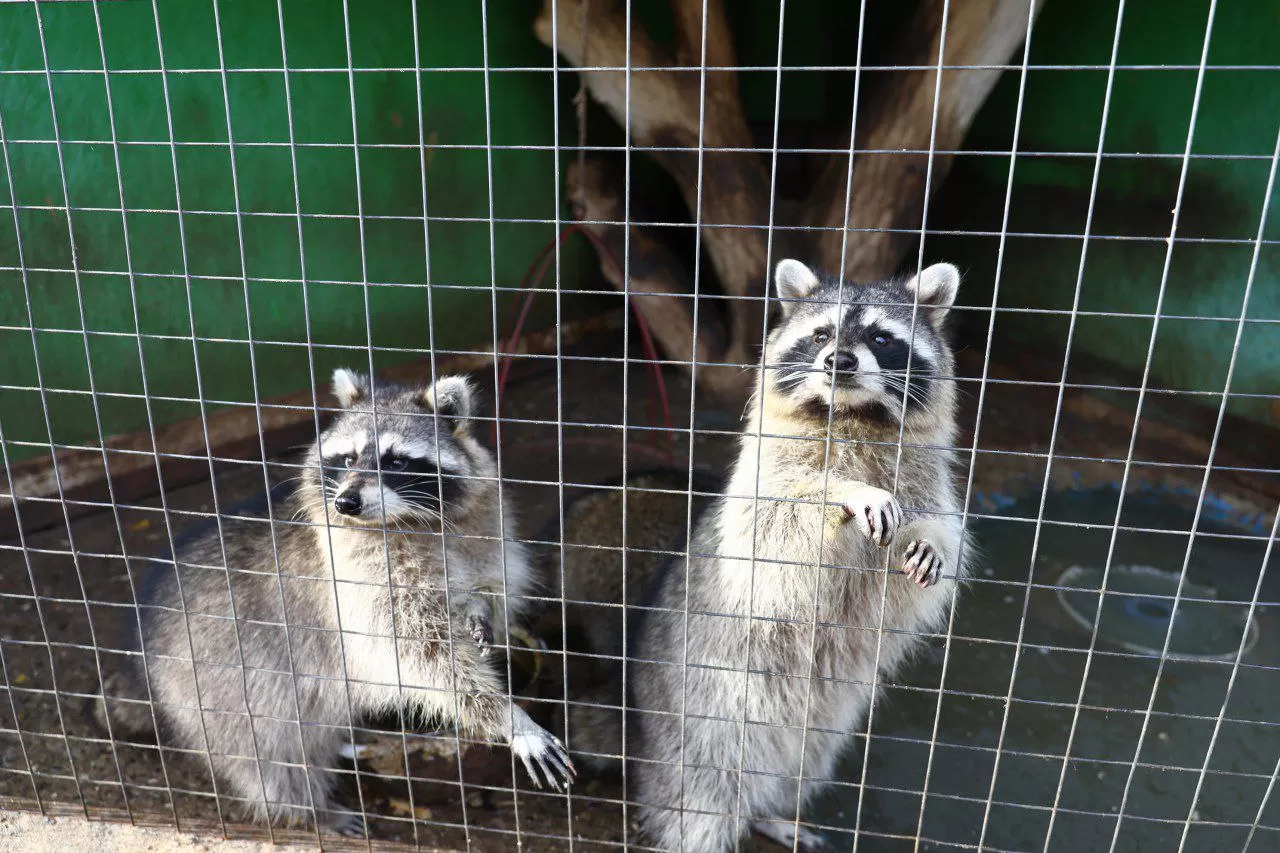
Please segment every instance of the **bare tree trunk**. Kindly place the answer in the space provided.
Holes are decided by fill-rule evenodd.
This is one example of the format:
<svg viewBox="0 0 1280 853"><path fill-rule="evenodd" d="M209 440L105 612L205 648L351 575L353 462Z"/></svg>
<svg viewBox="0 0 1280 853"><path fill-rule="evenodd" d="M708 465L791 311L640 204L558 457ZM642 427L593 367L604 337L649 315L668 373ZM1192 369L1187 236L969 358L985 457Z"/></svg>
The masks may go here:
<svg viewBox="0 0 1280 853"><path fill-rule="evenodd" d="M840 267L843 241L848 240L843 271L854 281L867 281L893 274L915 234L902 232L919 227L922 218L936 91L937 115L935 151L957 151L977 113L1002 74L1001 69L943 70L939 89L936 70L889 72L883 86L870 95L871 110L858 120L858 149L889 152L856 155L849 198L848 230L844 231L848 156L831 160L807 201L808 224L842 229L821 232L818 263L832 271ZM949 20L943 22L945 0L923 0L898 47L895 64L909 66L938 65L940 41L945 37L945 66L988 66L1005 64L1027 35L1028 15L1037 13L1044 0L951 0ZM955 158L950 154L933 155L932 189L940 186Z"/></svg>
<svg viewBox="0 0 1280 853"><path fill-rule="evenodd" d="M671 0L676 26L676 56L667 56L633 19L629 39L625 7L617 0L547 0L534 28L539 39L577 66L657 70L583 71L586 88L631 134L632 146L657 148L649 153L676 182L691 212L700 211L704 245L729 302L727 330L708 323L698 330L698 360L753 365L762 329L763 298L768 278L765 227L769 221L769 179L764 159L754 152L704 151L708 148L752 149L753 141L739 97L735 52L722 0L706 0L705 63L702 0ZM829 228L817 240L815 263L835 270L847 238L846 274L861 281L893 273L921 220L936 99L937 107L936 150L956 150L1001 73L1000 69L944 70L938 87L938 50L945 37L945 65L1003 65L1026 36L1029 16L1037 13L1043 0L951 0L948 21L941 20L945 0L923 0L896 50L898 65L925 66L927 70L892 72L865 99L872 105L858 121L859 148L888 152L857 155L853 172L848 230L844 230L848 157L833 157L806 201L806 224ZM670 356L682 360L694 358L692 318L673 294L702 290L648 231L632 229L631 291L639 295L637 303ZM622 244L626 206L616 182L593 164L583 176L570 169L575 210L602 245ZM751 380L748 371L698 369L699 383L727 400L742 398ZM602 269L615 288L628 281L616 261L601 254ZM932 188L939 186L954 157L934 155ZM582 27L584 3L590 3L587 32ZM696 70L666 71L676 65Z"/></svg>
<svg viewBox="0 0 1280 853"><path fill-rule="evenodd" d="M741 105L735 72L707 71L704 120L700 121L700 72L632 71L628 96L627 73L620 71L584 72L589 93L623 126L630 125L632 145L639 147L683 148L687 151L652 151L652 155L674 180L691 211L699 209L698 148L751 148L752 139ZM724 358L729 362L752 362L762 329L762 298L765 282L768 178L761 159L749 154L706 152L703 156L701 186L702 238L721 284L729 295L758 298L734 300L730 305L731 329ZM534 29L543 44L555 45L569 62L581 66L585 50L588 66L627 68L628 48L625 10L614 0L591 2L586 43L579 22L583 0L558 0L558 38L553 40L551 1L547 1ZM702 0L673 0L683 61L695 66L701 64ZM736 59L721 0L708 0L707 62L716 66L733 65ZM675 64L633 21L629 49L630 67L668 68Z"/></svg>
<svg viewBox="0 0 1280 853"><path fill-rule="evenodd" d="M696 376L701 385L724 401L732 400L742 393L741 369L706 365L723 360L727 347L724 329L714 318L717 312L700 311L696 336L693 318L690 274L668 247L647 228L630 225L630 281L625 281L621 264L625 256L625 230L622 224L610 224L623 221L623 202L616 176L609 174L603 164L592 158L581 171L577 163L569 164L566 175L567 193L573 205L575 217L584 222L583 227L592 233L604 276L618 291L628 287L632 304L644 315L655 337L669 358L689 364L698 361Z"/></svg>

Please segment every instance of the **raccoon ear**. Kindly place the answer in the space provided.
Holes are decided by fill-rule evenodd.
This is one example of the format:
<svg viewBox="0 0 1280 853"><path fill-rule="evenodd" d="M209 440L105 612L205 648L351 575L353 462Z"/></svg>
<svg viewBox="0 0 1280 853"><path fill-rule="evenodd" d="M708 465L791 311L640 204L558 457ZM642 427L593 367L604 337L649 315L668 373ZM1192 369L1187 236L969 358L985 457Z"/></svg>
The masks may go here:
<svg viewBox="0 0 1280 853"><path fill-rule="evenodd" d="M775 272L775 283L781 311L784 316L789 315L796 307L794 300L808 298L818 287L820 283L818 278L809 267L795 259L784 259L777 264Z"/></svg>
<svg viewBox="0 0 1280 853"><path fill-rule="evenodd" d="M945 318L956 297L960 283L960 274L957 268L949 263L939 263L930 266L906 283L906 290L917 299L920 306L928 308L928 317L935 326L939 326Z"/></svg>
<svg viewBox="0 0 1280 853"><path fill-rule="evenodd" d="M369 379L364 375L346 368L338 368L333 373L331 385L332 392L343 408L348 408L355 403L368 397L370 393Z"/></svg>
<svg viewBox="0 0 1280 853"><path fill-rule="evenodd" d="M422 401L426 407L445 417L451 429L456 432L463 431L469 428L475 405L475 392L469 380L461 376L450 376L441 378L423 392Z"/></svg>

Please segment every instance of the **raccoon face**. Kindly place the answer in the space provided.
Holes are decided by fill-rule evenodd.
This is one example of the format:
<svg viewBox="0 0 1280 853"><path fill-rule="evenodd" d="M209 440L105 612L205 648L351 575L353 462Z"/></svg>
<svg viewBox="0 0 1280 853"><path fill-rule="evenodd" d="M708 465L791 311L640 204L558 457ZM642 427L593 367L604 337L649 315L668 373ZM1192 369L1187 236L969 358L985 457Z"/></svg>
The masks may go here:
<svg viewBox="0 0 1280 853"><path fill-rule="evenodd" d="M381 382L372 394L368 377L343 368L334 372L332 389L343 410L322 434L313 451L313 461L318 463L312 484L324 498L331 523L379 526L411 522L431 524L457 514L478 484L468 478L478 475L474 454L479 448L469 434L475 392L463 377L444 377L430 386L410 387Z"/></svg>
<svg viewBox="0 0 1280 853"><path fill-rule="evenodd" d="M823 419L832 405L839 412L899 421L905 406L907 417L927 415L940 392L937 376L950 377L954 363L941 327L959 287L959 271L950 264L935 264L909 280L891 280L869 285L845 283L842 291L838 280L819 275L797 260L784 260L778 264L775 276L782 316L766 342L765 382L770 396Z"/></svg>

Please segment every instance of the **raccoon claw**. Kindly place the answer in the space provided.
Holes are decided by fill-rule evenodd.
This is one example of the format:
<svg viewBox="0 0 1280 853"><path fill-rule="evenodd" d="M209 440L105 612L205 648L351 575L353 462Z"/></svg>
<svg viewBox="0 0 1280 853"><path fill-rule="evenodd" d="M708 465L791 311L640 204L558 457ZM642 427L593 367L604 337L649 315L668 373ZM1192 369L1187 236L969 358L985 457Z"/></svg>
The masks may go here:
<svg viewBox="0 0 1280 853"><path fill-rule="evenodd" d="M944 562L940 553L926 540L915 540L908 545L904 553L903 572L923 589L937 583L941 576Z"/></svg>
<svg viewBox="0 0 1280 853"><path fill-rule="evenodd" d="M492 626L489 620L482 616L472 614L466 617L466 629L479 648L482 657L486 657L491 653L494 634Z"/></svg>
<svg viewBox="0 0 1280 853"><path fill-rule="evenodd" d="M892 494L884 490L869 486L858 486L842 505L846 516L856 522L859 529L872 543L880 547L884 547L891 544L902 522L902 511L899 504Z"/></svg>
<svg viewBox="0 0 1280 853"><path fill-rule="evenodd" d="M828 853L833 849L823 836L804 827L790 824L759 821L752 824L752 829L761 836L786 847L798 850L802 853Z"/></svg>
<svg viewBox="0 0 1280 853"><path fill-rule="evenodd" d="M511 738L511 749L521 760L528 774L538 788L542 789L544 777L548 786L557 791L567 790L572 781L576 771L565 748L558 738L535 724L525 716L523 720L517 720L517 733ZM541 777L535 768L535 763L542 772Z"/></svg>
<svg viewBox="0 0 1280 853"><path fill-rule="evenodd" d="M369 750L368 746L363 744L349 743L343 743L339 748L339 753L340 757L353 761L357 761L364 758Z"/></svg>
<svg viewBox="0 0 1280 853"><path fill-rule="evenodd" d="M349 838L364 839L368 838L367 826L363 815L351 813L335 815L330 825L337 834Z"/></svg>

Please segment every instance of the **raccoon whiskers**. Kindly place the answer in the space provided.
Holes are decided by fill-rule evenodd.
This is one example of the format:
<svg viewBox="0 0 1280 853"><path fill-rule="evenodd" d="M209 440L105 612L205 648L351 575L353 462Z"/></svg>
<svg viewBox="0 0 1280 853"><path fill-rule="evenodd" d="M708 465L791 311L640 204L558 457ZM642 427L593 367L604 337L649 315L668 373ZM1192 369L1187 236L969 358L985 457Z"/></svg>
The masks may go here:
<svg viewBox="0 0 1280 853"><path fill-rule="evenodd" d="M327 498L310 495L300 491L293 497L297 508L290 519L291 523L308 519L315 516L323 517L325 509L329 502Z"/></svg>
<svg viewBox="0 0 1280 853"><path fill-rule="evenodd" d="M810 373L820 373L823 371L810 370L806 372L797 373L781 377L782 378L774 377L774 383L779 390L789 391L799 387L809 379Z"/></svg>
<svg viewBox="0 0 1280 853"><path fill-rule="evenodd" d="M927 398L924 391L917 385L909 384L907 378L881 374L882 381L886 389L900 395L904 395L911 401L923 407L927 404Z"/></svg>
<svg viewBox="0 0 1280 853"><path fill-rule="evenodd" d="M275 487L282 487L291 483L300 482L304 479L305 475L296 476L285 478L275 482Z"/></svg>

